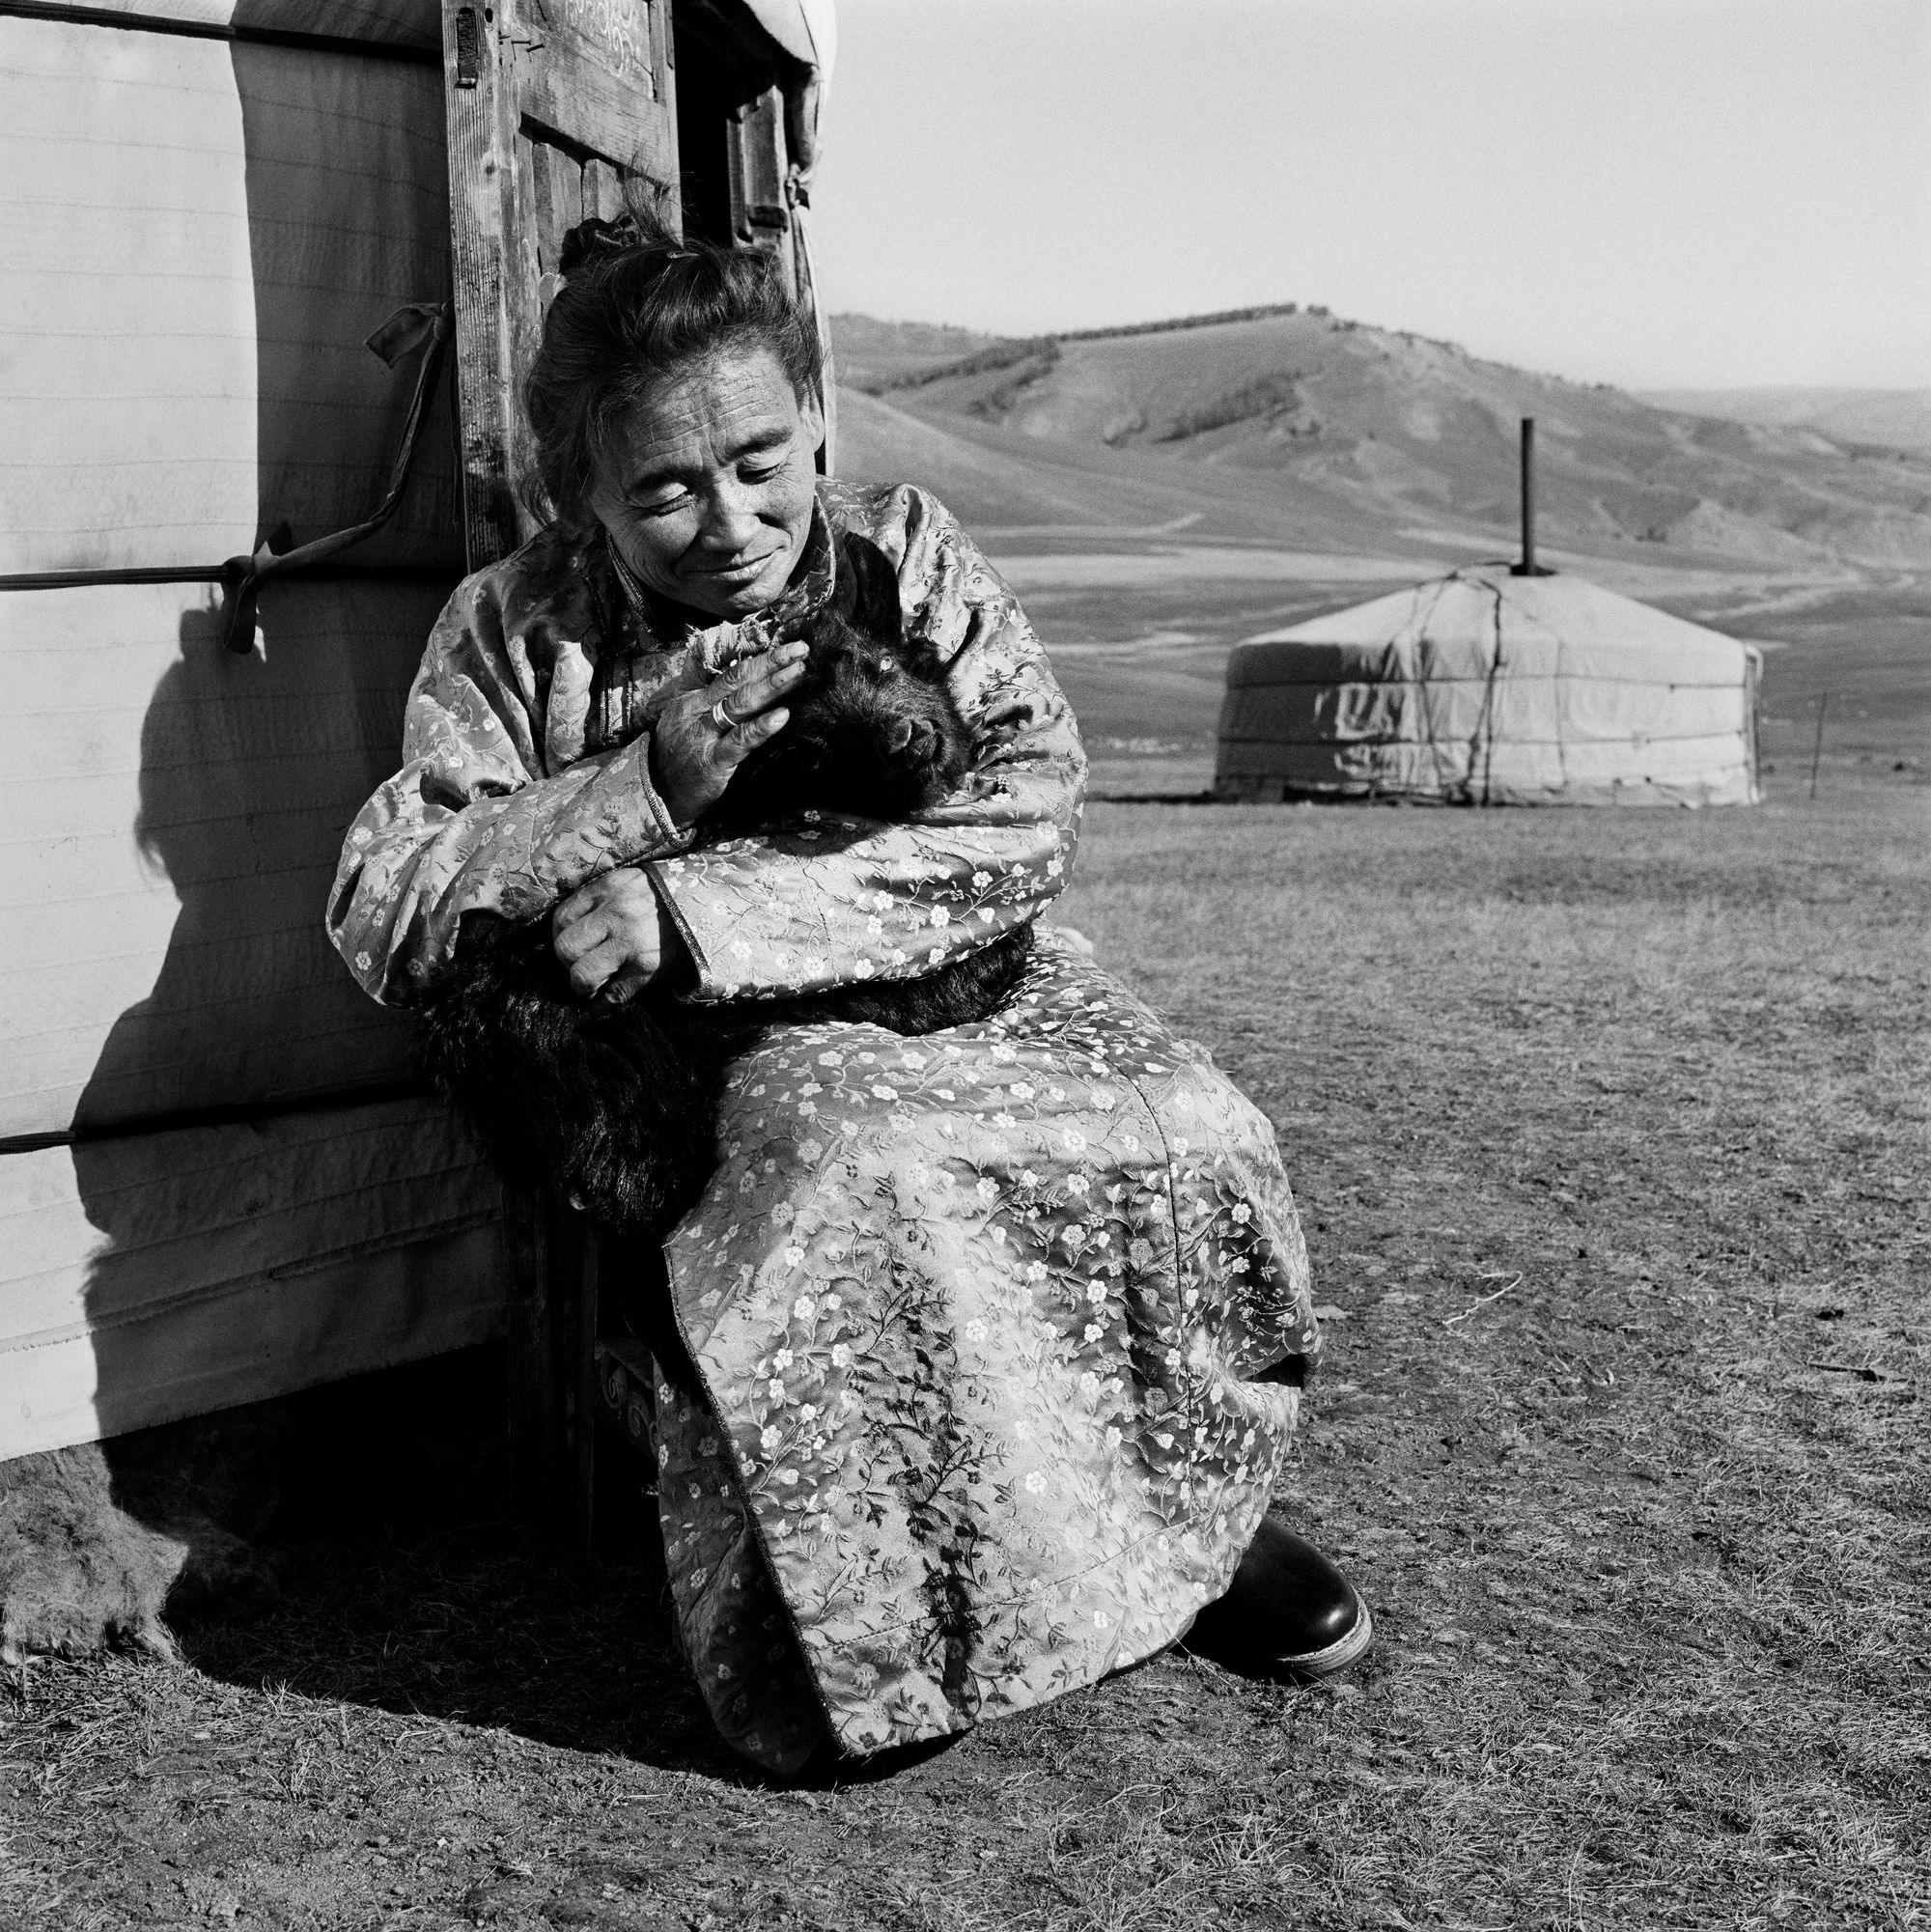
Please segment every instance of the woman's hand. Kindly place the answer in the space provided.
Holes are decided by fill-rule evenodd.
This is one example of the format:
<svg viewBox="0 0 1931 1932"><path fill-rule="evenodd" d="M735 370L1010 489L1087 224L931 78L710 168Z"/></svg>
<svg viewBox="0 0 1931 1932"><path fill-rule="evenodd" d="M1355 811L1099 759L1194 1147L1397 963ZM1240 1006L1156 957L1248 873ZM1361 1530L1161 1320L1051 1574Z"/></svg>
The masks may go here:
<svg viewBox="0 0 1931 1932"><path fill-rule="evenodd" d="M583 999L598 995L607 1003L621 1004L678 966L688 956L674 923L642 869L625 866L600 876L560 903L552 916L552 949L568 969L572 989Z"/></svg>
<svg viewBox="0 0 1931 1932"><path fill-rule="evenodd" d="M789 720L780 699L801 679L808 647L803 640L795 640L742 659L704 687L679 695L666 706L654 728L650 754L651 777L661 799L678 825L688 826L722 797L734 771L751 750L773 736ZM716 708L721 706L730 726L720 724Z"/></svg>

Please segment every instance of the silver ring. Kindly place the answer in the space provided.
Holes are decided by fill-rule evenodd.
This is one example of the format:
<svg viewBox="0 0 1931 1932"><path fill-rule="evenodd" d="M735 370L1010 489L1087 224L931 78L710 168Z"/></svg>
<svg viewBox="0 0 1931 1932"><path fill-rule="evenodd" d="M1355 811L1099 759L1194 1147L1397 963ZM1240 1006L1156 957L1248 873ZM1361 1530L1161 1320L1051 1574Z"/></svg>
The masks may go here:
<svg viewBox="0 0 1931 1932"><path fill-rule="evenodd" d="M727 733L735 729L739 721L731 715L725 706L724 701L720 698L713 704L710 714L713 721L721 733Z"/></svg>

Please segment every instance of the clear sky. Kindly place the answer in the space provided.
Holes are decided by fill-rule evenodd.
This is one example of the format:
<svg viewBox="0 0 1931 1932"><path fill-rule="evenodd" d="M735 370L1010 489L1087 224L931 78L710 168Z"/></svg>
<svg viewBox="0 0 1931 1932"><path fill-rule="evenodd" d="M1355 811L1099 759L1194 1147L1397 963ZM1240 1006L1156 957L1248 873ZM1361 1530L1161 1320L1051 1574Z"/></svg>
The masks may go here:
<svg viewBox="0 0 1931 1932"><path fill-rule="evenodd" d="M1931 385L1931 0L838 0L838 54L815 205L821 273L830 308L1029 333L1291 299L1459 342L1475 352L1555 374L1632 386Z"/></svg>

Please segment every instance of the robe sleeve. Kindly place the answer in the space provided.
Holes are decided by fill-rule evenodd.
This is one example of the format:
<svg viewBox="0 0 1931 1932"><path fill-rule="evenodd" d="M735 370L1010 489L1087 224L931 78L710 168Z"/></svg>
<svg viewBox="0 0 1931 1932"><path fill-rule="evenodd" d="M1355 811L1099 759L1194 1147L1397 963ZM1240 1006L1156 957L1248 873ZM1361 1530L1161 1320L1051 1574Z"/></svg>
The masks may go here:
<svg viewBox="0 0 1931 1932"><path fill-rule="evenodd" d="M947 686L975 738L975 764L956 797L906 823L884 824L821 814L655 861L648 869L686 941L698 973L690 997L703 1001L792 994L870 979L917 976L1033 918L1068 881L1082 805L1086 763L1073 714L1017 601L949 514L924 491L903 486L880 497L852 526L872 537L896 564L909 632L929 637L947 666Z"/></svg>
<svg viewBox="0 0 1931 1932"><path fill-rule="evenodd" d="M617 749L582 758L548 776L544 753L587 704L591 664L580 644L560 643L546 690L541 693L521 641L504 634L500 578L515 560L462 584L436 625L406 704L403 768L363 806L347 836L326 916L329 936L363 988L381 1002L402 1004L450 953L463 913L487 910L516 923L540 916L564 896L601 873L687 845L649 780L647 734Z"/></svg>

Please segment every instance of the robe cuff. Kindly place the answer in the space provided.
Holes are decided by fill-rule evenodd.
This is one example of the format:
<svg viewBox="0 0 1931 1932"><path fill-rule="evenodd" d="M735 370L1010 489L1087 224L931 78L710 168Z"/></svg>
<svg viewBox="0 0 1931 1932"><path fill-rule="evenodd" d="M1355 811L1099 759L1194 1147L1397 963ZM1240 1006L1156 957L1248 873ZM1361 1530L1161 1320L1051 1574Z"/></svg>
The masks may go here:
<svg viewBox="0 0 1931 1932"><path fill-rule="evenodd" d="M938 851L938 827L882 826L864 862L854 868L852 853L808 856L787 844L820 839L817 827L794 827L704 849L694 859L669 854L646 867L660 901L668 909L695 967L695 983L685 995L701 1003L818 994L850 984L917 977L990 943L1036 915L1062 887L1070 836L1050 826L951 827ZM1037 834L1019 847L1014 832Z"/></svg>
<svg viewBox="0 0 1931 1932"><path fill-rule="evenodd" d="M680 826L669 808L656 791L650 776L649 755L652 739L646 732L625 750L636 753L636 797L649 814L651 824L648 849L639 851L638 858L680 853L688 848L695 836L695 827Z"/></svg>
<svg viewBox="0 0 1931 1932"><path fill-rule="evenodd" d="M587 849L575 854L554 854L559 880L570 880L566 892L610 870L682 853L691 844L695 829L681 827L653 785L649 770L650 737L647 732L618 752L596 784L603 807L572 826L570 836L579 839Z"/></svg>

